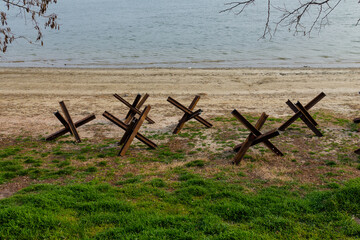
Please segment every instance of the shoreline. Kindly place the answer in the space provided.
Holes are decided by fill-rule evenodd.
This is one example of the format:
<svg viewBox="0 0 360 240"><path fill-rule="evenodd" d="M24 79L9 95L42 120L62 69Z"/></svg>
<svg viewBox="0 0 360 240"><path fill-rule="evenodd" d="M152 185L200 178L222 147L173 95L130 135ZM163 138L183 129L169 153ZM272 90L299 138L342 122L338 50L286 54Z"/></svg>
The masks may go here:
<svg viewBox="0 0 360 240"><path fill-rule="evenodd" d="M142 62L131 61L127 62L123 62L112 59L93 60L67 59L47 59L19 60L6 60L6 56L0 64L0 68L11 68L15 67L26 68L76 68L97 69L101 68L108 69L130 69L155 68L168 69L166 68L183 69L191 68L200 69L228 69L251 68L338 68L360 68L360 62L356 59L352 58L338 59L332 59L330 62L328 58L318 59L300 61L296 57L292 58L283 58L281 57L272 59L251 59L235 60L228 59L208 60L210 59L182 61L171 60Z"/></svg>
<svg viewBox="0 0 360 240"><path fill-rule="evenodd" d="M360 70L360 65L356 67L314 67L310 66L296 67L280 67L282 66L274 67L71 67L63 66L59 67L51 66L38 67L40 66L28 67L20 67L16 66L12 67L13 66L1 67L0 65L0 70L13 69L47 69L52 70L50 69L59 70L97 70L138 70Z"/></svg>

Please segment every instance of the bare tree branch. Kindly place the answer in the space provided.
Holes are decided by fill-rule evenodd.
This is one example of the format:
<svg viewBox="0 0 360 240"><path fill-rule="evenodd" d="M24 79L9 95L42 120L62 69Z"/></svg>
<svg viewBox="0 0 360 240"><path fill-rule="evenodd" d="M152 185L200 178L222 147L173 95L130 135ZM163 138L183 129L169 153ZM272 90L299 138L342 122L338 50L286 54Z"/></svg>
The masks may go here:
<svg viewBox="0 0 360 240"><path fill-rule="evenodd" d="M59 29L59 26L57 22L57 15L55 14L45 15L47 11L50 4L56 4L58 0L0 0L0 1L4 2L7 11L11 11L13 9L17 10L19 15L23 15L26 19L28 15L33 25L34 30L37 34L35 41L40 41L43 46L43 38L42 29L48 27L52 29ZM7 15L5 11L0 11L0 20L1 24L0 29L0 51L6 52L8 45L12 43L15 39L20 38L26 39L30 42L33 42L26 37L22 35L16 35L8 25L8 19ZM43 27L40 26L39 19L43 19L44 23Z"/></svg>
<svg viewBox="0 0 360 240"><path fill-rule="evenodd" d="M319 30L325 25L324 22L327 18L330 13L337 7L342 0L337 0L336 4L332 6L329 4L330 0L326 0L321 2L317 2L316 0L312 0L304 3L300 3L300 5L296 8L291 11L285 8L276 8L283 13L282 17L276 24L275 30L277 30L278 26L282 24L289 27L289 32L293 28L294 34L301 33L305 35L310 35L316 25L318 26ZM311 26L307 30L305 25L303 21L304 15L313 9L317 11L316 17L312 22Z"/></svg>
<svg viewBox="0 0 360 240"><path fill-rule="evenodd" d="M326 25L329 24L328 17L338 6L338 5L345 0L299 0L297 6L291 9L287 7L272 6L271 1L273 0L268 0L267 9L264 31L261 38L268 36L272 37L276 32L280 26L289 28L287 29L295 34L300 33L304 35L310 35L315 28L319 30ZM241 14L250 4L255 3L255 0L250 0L248 1L232 2L224 4L229 7L219 12L227 12L239 10L236 14ZM274 31L270 30L271 22L270 16L273 11L278 11L282 13L279 19L275 20L274 25ZM356 25L360 25L360 17L355 24Z"/></svg>
<svg viewBox="0 0 360 240"><path fill-rule="evenodd" d="M269 24L270 20L270 15L271 11L270 13L271 5L271 0L268 0L267 13L267 19L265 25L265 26L263 34L261 38L265 38L267 34L269 34L271 39L272 36Z"/></svg>
<svg viewBox="0 0 360 240"><path fill-rule="evenodd" d="M220 11L219 13L228 12L233 10L234 9L239 7L240 5L240 10L234 14L238 14L237 15L242 13L246 7L253 3L254 3L255 0L247 0L249 1L237 2L233 2L225 3L225 5L231 6L225 9Z"/></svg>

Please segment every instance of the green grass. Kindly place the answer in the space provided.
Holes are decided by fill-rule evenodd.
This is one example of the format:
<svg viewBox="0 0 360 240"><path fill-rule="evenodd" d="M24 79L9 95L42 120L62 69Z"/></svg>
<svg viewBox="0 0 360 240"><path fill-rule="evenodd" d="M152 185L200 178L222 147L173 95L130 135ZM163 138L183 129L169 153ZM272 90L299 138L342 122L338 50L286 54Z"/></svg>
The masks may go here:
<svg viewBox="0 0 360 240"><path fill-rule="evenodd" d="M3 158L4 158L14 155L20 151L21 151L21 148L17 146L15 147L10 147L3 149L0 150L0 159Z"/></svg>
<svg viewBox="0 0 360 240"><path fill-rule="evenodd" d="M4 187L25 180L30 184L40 181L49 182L54 185L35 185L24 189L8 199L0 200L0 239L360 239L360 179L348 180L360 175L360 158L352 152L360 145L358 133L353 131L356 126L336 115L318 112L316 118L325 136L319 139L299 120L281 135L271 140L286 156L276 157L262 144L250 148L239 166L230 164L235 154L231 148L245 139L249 133L234 117L213 117L214 128L207 129L195 121L188 122L179 134L143 132L158 144L158 149L151 150L136 139L124 157L118 157L118 139L86 139L80 144L75 144L70 136L64 136L56 141L46 142L41 138L23 136L6 139L4 145L0 146L0 184L7 183ZM261 131L265 132L277 126L286 119L269 118ZM260 115L245 115L254 124Z"/></svg>
<svg viewBox="0 0 360 240"><path fill-rule="evenodd" d="M205 165L205 161L201 160L196 160L189 162L184 165L187 167L204 167Z"/></svg>
<svg viewBox="0 0 360 240"><path fill-rule="evenodd" d="M0 236L5 239L162 239L326 239L355 239L360 237L360 225L353 219L360 216L360 179L351 180L342 186L337 186L330 190L302 192L294 191L281 187L266 187L255 193L246 193L242 187L237 184L226 184L222 182L206 179L190 174L181 181L167 182L161 179L154 179L147 182L132 181L124 182L121 187L114 187L107 184L79 184L63 186L49 185L35 185L22 190L13 197L0 201ZM179 177L189 174L184 171Z"/></svg>

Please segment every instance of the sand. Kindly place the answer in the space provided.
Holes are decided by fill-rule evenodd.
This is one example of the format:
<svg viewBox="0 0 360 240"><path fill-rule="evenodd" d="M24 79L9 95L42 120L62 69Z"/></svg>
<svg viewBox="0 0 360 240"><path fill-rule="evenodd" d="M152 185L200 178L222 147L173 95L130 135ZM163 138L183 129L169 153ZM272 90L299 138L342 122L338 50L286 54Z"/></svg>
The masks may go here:
<svg viewBox="0 0 360 240"><path fill-rule="evenodd" d="M169 95L188 106L195 95L199 94L201 98L197 106L203 110L203 116L231 116L231 112L234 108L243 113L259 113L264 112L274 117L288 116L292 113L285 103L287 99L306 103L323 91L327 95L314 109L330 111L351 118L360 116L360 69L311 69L307 68L299 69L62 69L40 68L1 68L0 73L0 138L22 135L45 136L61 126L52 113L60 108L58 102L64 100L72 116L75 121L91 113L95 113L98 118L90 124L113 128L111 124L101 114L106 110L119 117L125 117L127 108L111 95L117 92L131 103L137 93L147 93L151 96L146 103L153 106L149 116L157 122L150 127L160 131L169 131L177 122L183 113L165 101ZM87 131L85 126L82 134L88 137L105 133ZM111 135L113 131L106 132Z"/></svg>

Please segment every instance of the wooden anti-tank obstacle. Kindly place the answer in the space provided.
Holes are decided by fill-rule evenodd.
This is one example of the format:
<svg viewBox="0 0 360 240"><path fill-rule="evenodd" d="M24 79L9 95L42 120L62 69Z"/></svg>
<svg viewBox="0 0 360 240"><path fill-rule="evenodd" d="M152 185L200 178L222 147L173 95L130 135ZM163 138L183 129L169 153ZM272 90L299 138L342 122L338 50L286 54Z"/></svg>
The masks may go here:
<svg viewBox="0 0 360 240"><path fill-rule="evenodd" d="M117 94L112 95L124 104L129 108L129 110L125 118L125 121L123 121L127 124L134 118L136 114L139 114L140 116L141 112L140 109L150 95L146 94L143 97L139 94L138 93L133 103L132 105L120 96ZM146 120L151 124L155 123L151 118L147 117L146 116Z"/></svg>
<svg viewBox="0 0 360 240"><path fill-rule="evenodd" d="M138 119L134 117L130 123L131 124L127 124L123 122L108 112L106 110L103 114L103 116L112 122L116 125L125 130L125 132L118 145L122 145L121 149L118 155L123 157L130 146L134 138L136 138L151 148L154 149L158 146L157 145L143 135L138 132L140 128L147 116L151 108L152 107L148 106L140 113L140 115Z"/></svg>
<svg viewBox="0 0 360 240"><path fill-rule="evenodd" d="M251 131L245 142L234 147L234 149L237 153L234 159L235 164L239 164L243 158L247 150L252 146L262 142L272 151L279 156L283 156L282 152L268 140L279 135L279 130L283 131L299 118L318 136L322 136L321 132L316 128L317 124L313 117L307 112L327 95L322 92L306 105L304 106L299 102L293 104L289 99L286 103L294 112L293 116L276 130L276 129L263 134L259 131L264 124L268 116L264 112L260 117L255 126L249 123L236 109L231 112L247 129ZM155 123L147 115L152 107L148 106L140 113L140 109L150 95L146 94L142 99L140 94L138 94L132 105L115 93L114 96L130 108L127 114L124 123L120 120L106 111L103 114L103 116L121 128L126 130L118 145L122 145L119 155L123 157L131 144L134 138L136 138L154 150L158 146L143 135L138 132L145 119L150 123ZM63 125L64 128L48 136L46 140L53 140L69 132L74 136L76 142L82 142L78 133L77 128L95 119L95 115L92 114L74 123L64 102L59 102L64 116L58 111L53 113ZM174 130L174 134L179 133L185 123L193 118L209 128L213 125L200 116L202 110L193 111L201 96L196 96L188 108L169 96L166 100L185 113ZM353 123L360 123L360 118L355 118ZM356 149L355 153L360 155L360 149ZM135 118L136 114L140 114L139 118Z"/></svg>
<svg viewBox="0 0 360 240"><path fill-rule="evenodd" d="M200 116L203 110L199 109L197 111L193 111L193 110L200 99L200 96L195 96L195 97L192 102L189 106L188 108L183 105L174 99L170 97L166 100L176 107L184 112L184 116L180 119L178 124L172 133L176 134L180 132L186 122L194 118L194 119L198 121L208 128L212 127L213 125L201 117Z"/></svg>
<svg viewBox="0 0 360 240"><path fill-rule="evenodd" d="M317 123L309 113L308 110L309 110L314 106L323 98L326 96L325 93L321 92L321 93L306 105L304 107L299 101L295 104L293 104L289 99L286 103L294 112L295 114L287 121L278 128L281 131L285 131L287 127L288 127L295 121L299 118L319 137L323 136L322 133L315 127L318 125Z"/></svg>
<svg viewBox="0 0 360 240"><path fill-rule="evenodd" d="M80 136L79 135L77 131L77 128L95 119L95 115L93 114L90 115L74 123L70 115L64 102L63 101L59 102L59 103L65 117L65 119L58 110L54 114L58 119L64 126L64 128L50 135L45 139L48 141L53 140L69 132L75 137L76 142L81 142Z"/></svg>
<svg viewBox="0 0 360 240"><path fill-rule="evenodd" d="M268 140L279 135L279 131L275 129L271 131L267 132L263 134L259 131L264 124L268 116L264 112L258 120L255 126L254 126L243 117L237 110L233 110L232 115L237 119L251 132L247 138L243 143L238 145L234 147L234 151L238 151L234 158L234 162L237 166L239 164L245 155L246 151L252 146L262 142L274 153L279 156L283 156L283 153L276 147Z"/></svg>
<svg viewBox="0 0 360 240"><path fill-rule="evenodd" d="M360 155L360 148L354 151L354 152L359 155Z"/></svg>

